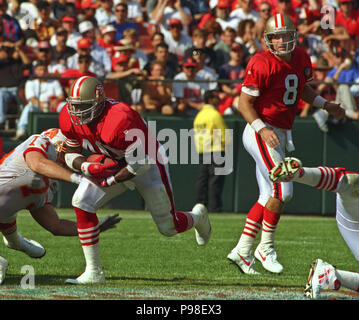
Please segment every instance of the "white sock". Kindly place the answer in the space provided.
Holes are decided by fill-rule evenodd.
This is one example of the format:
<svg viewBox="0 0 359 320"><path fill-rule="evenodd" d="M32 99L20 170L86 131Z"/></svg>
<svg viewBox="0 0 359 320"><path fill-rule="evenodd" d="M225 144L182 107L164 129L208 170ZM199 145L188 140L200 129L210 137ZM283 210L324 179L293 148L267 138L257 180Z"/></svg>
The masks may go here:
<svg viewBox="0 0 359 320"><path fill-rule="evenodd" d="M243 256L247 256L251 254L250 253L257 235L261 228L261 224L251 220L247 218L245 226L238 243L235 248L239 254Z"/></svg>
<svg viewBox="0 0 359 320"><path fill-rule="evenodd" d="M338 270L336 268L336 275L341 284L341 286L354 291L359 291L359 273L352 272L348 271Z"/></svg>
<svg viewBox="0 0 359 320"><path fill-rule="evenodd" d="M95 270L102 270L102 267L100 261L100 254L99 243L95 243L97 244L86 246L82 246L86 262L86 271Z"/></svg>
<svg viewBox="0 0 359 320"><path fill-rule="evenodd" d="M5 237L9 245L13 248L17 248L17 249L21 248L22 238L22 236L16 231L9 234L3 235L4 239Z"/></svg>

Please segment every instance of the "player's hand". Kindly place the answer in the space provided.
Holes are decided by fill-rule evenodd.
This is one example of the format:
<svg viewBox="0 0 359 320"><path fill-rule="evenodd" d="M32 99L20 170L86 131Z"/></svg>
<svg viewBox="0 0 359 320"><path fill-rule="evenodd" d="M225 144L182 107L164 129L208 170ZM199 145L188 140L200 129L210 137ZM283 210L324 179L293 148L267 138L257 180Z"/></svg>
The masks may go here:
<svg viewBox="0 0 359 320"><path fill-rule="evenodd" d="M92 178L101 180L113 175L118 171L113 169L118 165L117 163L105 164L98 163L94 162L83 162L81 166L81 170L84 175Z"/></svg>
<svg viewBox="0 0 359 320"><path fill-rule="evenodd" d="M271 129L267 127L265 127L259 131L260 136L269 147L274 148L278 147L280 144L280 142L275 132Z"/></svg>
<svg viewBox="0 0 359 320"><path fill-rule="evenodd" d="M103 232L109 229L114 228L116 227L116 223L117 225L122 219L123 218L119 217L119 214L116 214L112 215L108 215L104 218L99 220L99 224L100 232Z"/></svg>
<svg viewBox="0 0 359 320"><path fill-rule="evenodd" d="M342 119L345 115L345 109L340 106L341 105L336 103L330 102L326 102L324 108L322 108L329 112L328 113L332 115L338 120Z"/></svg>
<svg viewBox="0 0 359 320"><path fill-rule="evenodd" d="M102 187L109 187L118 183L115 178L114 176L111 176L109 177L97 182L97 184L101 186Z"/></svg>

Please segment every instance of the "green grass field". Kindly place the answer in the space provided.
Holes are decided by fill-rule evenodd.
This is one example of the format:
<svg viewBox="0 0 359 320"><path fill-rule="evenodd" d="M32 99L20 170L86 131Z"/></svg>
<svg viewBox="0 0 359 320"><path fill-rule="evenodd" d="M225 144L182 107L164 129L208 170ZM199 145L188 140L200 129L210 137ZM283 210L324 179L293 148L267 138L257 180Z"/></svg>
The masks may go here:
<svg viewBox="0 0 359 320"><path fill-rule="evenodd" d="M340 235L334 218L322 217L307 217L283 215L276 234L276 248L279 258L285 269L282 275L274 275L264 270L258 261L257 269L262 275L254 276L244 275L226 259L226 255L236 244L242 231L246 215L242 214L210 214L213 232L210 242L204 247L199 247L195 241L194 230L169 238L162 236L158 231L148 212L140 211L121 211L122 220L117 227L102 234L100 240L102 262L107 280L105 285L77 286L66 285L65 280L70 277L76 277L84 271L84 259L78 237L56 237L45 231L25 212L20 213L17 221L19 232L26 237L39 241L48 251L42 259L31 259L22 253L8 249L3 245L0 246L0 255L8 259L9 265L6 281L0 289L0 299L128 299L179 300L183 299L198 300L207 299L294 300L302 300L304 287L311 262L319 257L335 265L340 269L359 271L359 266ZM35 289L22 289L20 283L25 274L20 272L23 265L31 265L35 271ZM345 289L338 292L328 291L323 294L323 299L359 299L359 295ZM58 209L60 216L75 221L75 216L72 210ZM111 210L101 210L98 217L117 211Z"/></svg>

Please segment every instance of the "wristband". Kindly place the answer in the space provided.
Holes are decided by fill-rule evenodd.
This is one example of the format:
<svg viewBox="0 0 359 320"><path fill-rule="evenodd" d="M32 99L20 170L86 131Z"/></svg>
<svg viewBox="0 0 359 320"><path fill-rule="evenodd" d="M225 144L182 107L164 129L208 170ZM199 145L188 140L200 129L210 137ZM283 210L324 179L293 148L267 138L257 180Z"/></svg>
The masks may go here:
<svg viewBox="0 0 359 320"><path fill-rule="evenodd" d="M314 100L313 102L313 106L316 107L323 109L327 101L326 99L319 95L317 95Z"/></svg>
<svg viewBox="0 0 359 320"><path fill-rule="evenodd" d="M255 130L258 134L260 130L266 127L266 126L263 121L259 118L255 120L249 125L253 128L251 129Z"/></svg>
<svg viewBox="0 0 359 320"><path fill-rule="evenodd" d="M70 179L71 177L71 182L75 184L80 184L82 177L82 176L75 173L73 173L72 175L71 173Z"/></svg>
<svg viewBox="0 0 359 320"><path fill-rule="evenodd" d="M117 184L117 182L114 176L109 176L111 177L108 177L106 181L109 186L116 184Z"/></svg>

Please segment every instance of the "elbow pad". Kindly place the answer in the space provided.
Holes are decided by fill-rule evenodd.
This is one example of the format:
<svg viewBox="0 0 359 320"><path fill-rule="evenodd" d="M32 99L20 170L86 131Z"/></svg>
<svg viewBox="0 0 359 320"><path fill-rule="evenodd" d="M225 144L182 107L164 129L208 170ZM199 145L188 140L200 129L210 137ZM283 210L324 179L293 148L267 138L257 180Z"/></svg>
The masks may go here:
<svg viewBox="0 0 359 320"><path fill-rule="evenodd" d="M76 172L80 172L80 170L73 167L74 160L78 158L79 157L83 157L83 155L76 153L66 153L65 156L65 161L67 166L71 169Z"/></svg>

